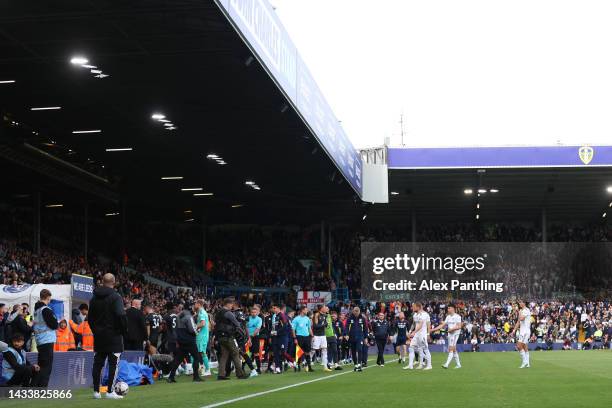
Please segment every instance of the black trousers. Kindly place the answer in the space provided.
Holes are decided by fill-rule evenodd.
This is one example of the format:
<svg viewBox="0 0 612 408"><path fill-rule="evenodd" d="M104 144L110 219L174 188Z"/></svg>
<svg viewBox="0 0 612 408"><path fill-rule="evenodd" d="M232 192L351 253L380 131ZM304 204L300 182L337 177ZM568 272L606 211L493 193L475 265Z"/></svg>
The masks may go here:
<svg viewBox="0 0 612 408"><path fill-rule="evenodd" d="M386 339L376 339L376 343L378 352L377 359L377 364L383 364L385 363L384 358L384 352L386 343Z"/></svg>
<svg viewBox="0 0 612 408"><path fill-rule="evenodd" d="M364 340L362 347L361 363L364 365L367 365L368 356L369 346L368 342Z"/></svg>
<svg viewBox="0 0 612 408"><path fill-rule="evenodd" d="M94 391L99 393L101 376L102 370L106 361L108 360L108 392L113 392L114 384L115 384L117 367L119 359L121 353L103 352L95 352L92 372Z"/></svg>
<svg viewBox="0 0 612 408"><path fill-rule="evenodd" d="M40 370L35 376L33 380L33 386L46 388L48 385L50 377L52 371L53 361L53 353L54 343L46 343L48 344L37 345L38 353L38 365L40 366Z"/></svg>
<svg viewBox="0 0 612 408"><path fill-rule="evenodd" d="M272 350L274 357L274 362L276 367L282 369L282 362L284 361L285 347L287 339L284 335L280 337L276 336L272 338Z"/></svg>
<svg viewBox="0 0 612 408"><path fill-rule="evenodd" d="M353 363L354 364L361 364L362 359L363 345L363 341L361 341L349 340L349 341Z"/></svg>
<svg viewBox="0 0 612 408"><path fill-rule="evenodd" d="M339 363L338 354L338 346L337 341L335 337L327 337L328 351L328 363L330 364Z"/></svg>
<svg viewBox="0 0 612 408"><path fill-rule="evenodd" d="M201 363L202 356L198 351L195 341L187 343L179 342L176 352L174 354L174 360L170 370L169 378L174 379L176 370L183 360L187 357L191 356L193 360L193 379L199 378L199 367Z"/></svg>
<svg viewBox="0 0 612 408"><path fill-rule="evenodd" d="M32 381L33 377L32 372L32 367L23 366L17 368L14 373L13 377L8 381L6 383L7 386L16 386L27 387L31 386Z"/></svg>
<svg viewBox="0 0 612 408"><path fill-rule="evenodd" d="M341 352L341 356L342 360L344 360L348 359L350 350L350 344L348 340L344 339L341 342L340 346Z"/></svg>
<svg viewBox="0 0 612 408"><path fill-rule="evenodd" d="M311 358L310 354L311 350L311 344L312 340L310 336L296 336L297 342L298 342L298 346L301 348L304 353L301 359L305 359L308 367L311 368ZM297 361L296 364L300 364L300 361Z"/></svg>

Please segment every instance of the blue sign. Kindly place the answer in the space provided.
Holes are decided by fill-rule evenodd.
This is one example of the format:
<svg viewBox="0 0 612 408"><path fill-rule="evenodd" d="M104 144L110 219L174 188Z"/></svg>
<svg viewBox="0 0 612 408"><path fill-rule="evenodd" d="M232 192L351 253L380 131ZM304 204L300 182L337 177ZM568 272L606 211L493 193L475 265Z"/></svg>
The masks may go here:
<svg viewBox="0 0 612 408"><path fill-rule="evenodd" d="M462 168L519 168L542 167L599 167L612 166L612 146L586 146L515 147L429 148L388 148L388 167L398 169L429 169Z"/></svg>
<svg viewBox="0 0 612 408"><path fill-rule="evenodd" d="M266 0L216 0L218 4L247 44L257 56L272 78L297 110L320 144L355 191L362 197L362 165L360 155L351 143L317 85L275 12Z"/></svg>
<svg viewBox="0 0 612 408"><path fill-rule="evenodd" d="M70 351L66 352L55 352L49 386L52 389L61 389L88 388L93 386L92 372L94 352L88 351ZM143 364L144 359L144 352L140 351L125 351L121 354L120 359L130 362ZM38 362L38 353L27 352L25 357L32 363ZM0 353L0 362L3 356Z"/></svg>
<svg viewBox="0 0 612 408"><path fill-rule="evenodd" d="M72 297L75 298L89 301L93 295L94 285L94 281L92 277L84 276L85 275L72 274L71 280L72 292Z"/></svg>

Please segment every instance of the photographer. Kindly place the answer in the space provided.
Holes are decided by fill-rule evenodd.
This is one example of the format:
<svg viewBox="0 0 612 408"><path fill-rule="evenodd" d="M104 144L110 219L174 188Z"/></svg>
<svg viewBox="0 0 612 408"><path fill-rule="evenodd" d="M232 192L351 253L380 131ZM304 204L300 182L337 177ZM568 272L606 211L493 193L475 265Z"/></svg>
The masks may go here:
<svg viewBox="0 0 612 408"><path fill-rule="evenodd" d="M235 367L237 377L241 379L247 378L243 369L242 370L241 354L237 345L236 336L245 336L241 325L236 318L233 312L234 300L231 298L226 298L223 302L222 308L215 313L215 335L219 343L221 354L218 365L219 371L218 380L229 380L229 374L227 370L228 359L231 359Z"/></svg>
<svg viewBox="0 0 612 408"><path fill-rule="evenodd" d="M5 332L5 336L6 340L10 340L12 337L12 335L18 334L22 335L26 343L27 343L32 335L33 331L31 325L26 321L27 311L28 307L21 305L14 305L12 312L7 318L6 323Z"/></svg>
<svg viewBox="0 0 612 408"><path fill-rule="evenodd" d="M247 329L246 324L247 320L246 316L242 310L238 308L233 312L242 329L236 333L236 342L237 342L241 357L245 362L241 365L244 371L244 365L248 366L250 370L250 377L254 377L258 375L258 372L256 371L251 358L247 352L247 346L251 347L250 340L247 334ZM231 373L231 363L228 359L227 368L227 373Z"/></svg>

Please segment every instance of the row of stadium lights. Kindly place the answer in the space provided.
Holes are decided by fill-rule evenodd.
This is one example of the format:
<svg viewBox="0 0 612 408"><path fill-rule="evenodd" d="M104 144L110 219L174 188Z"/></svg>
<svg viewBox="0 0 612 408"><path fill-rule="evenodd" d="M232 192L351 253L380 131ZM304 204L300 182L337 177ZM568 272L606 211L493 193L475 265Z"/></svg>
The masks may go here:
<svg viewBox="0 0 612 408"><path fill-rule="evenodd" d="M96 66L89 64L89 60L87 58L80 56L75 56L70 59L70 63L75 66L82 68L89 69L91 74L96 78L101 79L107 78L111 75L108 74L104 74L103 71ZM0 80L0 84L14 84L18 81L12 79L10 80ZM61 109L58 107L50 107L46 109ZM45 110L43 108L38 110ZM36 110L35 108L31 110Z"/></svg>
<svg viewBox="0 0 612 408"><path fill-rule="evenodd" d="M96 66L90 65L88 59L82 56L75 56L70 59L70 63L81 68L89 69L91 74L93 74L95 78L102 79L109 77L111 75L105 74ZM165 130L172 131L178 128L162 113L153 113L150 118L163 125ZM194 197L209 196L213 196L213 192L203 192L203 188L180 188L183 192L187 191L192 192ZM79 130L73 130L71 134L98 134L102 133L102 129L83 129ZM30 111L57 111L63 108L60 106L46 106L42 107L31 107ZM227 165L227 162L221 157L215 154L208 154L206 158L213 161L220 165ZM126 152L133 151L133 147L115 147L105 149L106 152ZM247 180L244 184L255 190L261 190L260 186L253 181ZM161 178L163 180L183 180L182 176L169 176ZM0 80L0 85L16 84L17 80ZM44 207L48 208L62 208L64 204L49 204ZM104 216L116 216L121 214L117 212L107 213ZM243 204L233 204L230 208L240 208L244 206ZM51 141L49 145L56 146L56 141ZM191 213L191 210L185 210L185 214ZM195 221L191 217L185 221ZM16 121L12 125L19 125ZM76 153L69 149L69 153ZM38 134L36 131L32 133Z"/></svg>
<svg viewBox="0 0 612 408"><path fill-rule="evenodd" d="M111 75L105 73L97 66L91 65L89 60L85 57L81 56L73 56L70 60L70 64L77 67L90 70L89 71L95 78L102 79L109 77ZM36 112L41 111L58 111L63 108L60 106L41 106L37 107L31 107L30 111ZM78 129L71 132L73 134L97 134L102 133L102 129ZM132 148L125 148L106 148L105 152L115 152L132 151ZM0 85L5 84L16 84L16 80L10 79L12 80L0 80ZM45 145L52 147L56 146L55 141L50 141L50 143L45 143ZM76 154L76 152L68 148L68 154ZM33 134L38 135L38 132L32 131ZM13 123L14 125L18 125L18 123ZM91 162L90 158L87 162ZM105 168L103 164L101 168Z"/></svg>
<svg viewBox="0 0 612 408"><path fill-rule="evenodd" d="M204 192L202 187L184 187L180 188L181 192L192 192L194 197L209 197L215 194L211 192ZM220 165L226 165L227 163L219 156L215 154L208 154L207 158L216 162ZM261 187L254 182L247 179L244 184L255 190L261 190ZM182 176L165 176L160 178L162 181L177 180L182 180L185 178ZM239 208L244 207L244 204L237 203L230 206L232 208ZM192 214L192 210L185 210L183 214ZM189 218L184 221L187 222L193 222L195 218Z"/></svg>

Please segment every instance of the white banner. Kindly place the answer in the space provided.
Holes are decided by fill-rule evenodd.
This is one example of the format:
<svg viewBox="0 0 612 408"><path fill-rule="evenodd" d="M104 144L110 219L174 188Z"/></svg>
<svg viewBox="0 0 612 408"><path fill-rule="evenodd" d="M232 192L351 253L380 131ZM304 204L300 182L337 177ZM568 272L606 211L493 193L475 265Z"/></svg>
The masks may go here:
<svg viewBox="0 0 612 408"><path fill-rule="evenodd" d="M332 300L332 292L312 291L299 291L297 294L297 301L299 305L303 305L307 306L312 311L317 305L322 304L329 304Z"/></svg>
<svg viewBox="0 0 612 408"><path fill-rule="evenodd" d="M64 303L63 316L57 316L59 319L63 318L67 320L71 319L71 284L64 285L28 284L14 286L10 285L0 285L0 303L4 303L10 312L13 305L18 304L27 303L30 309L30 313L33 314L36 302L41 298L39 297L41 289L47 289L52 292L52 300L60 301Z"/></svg>

